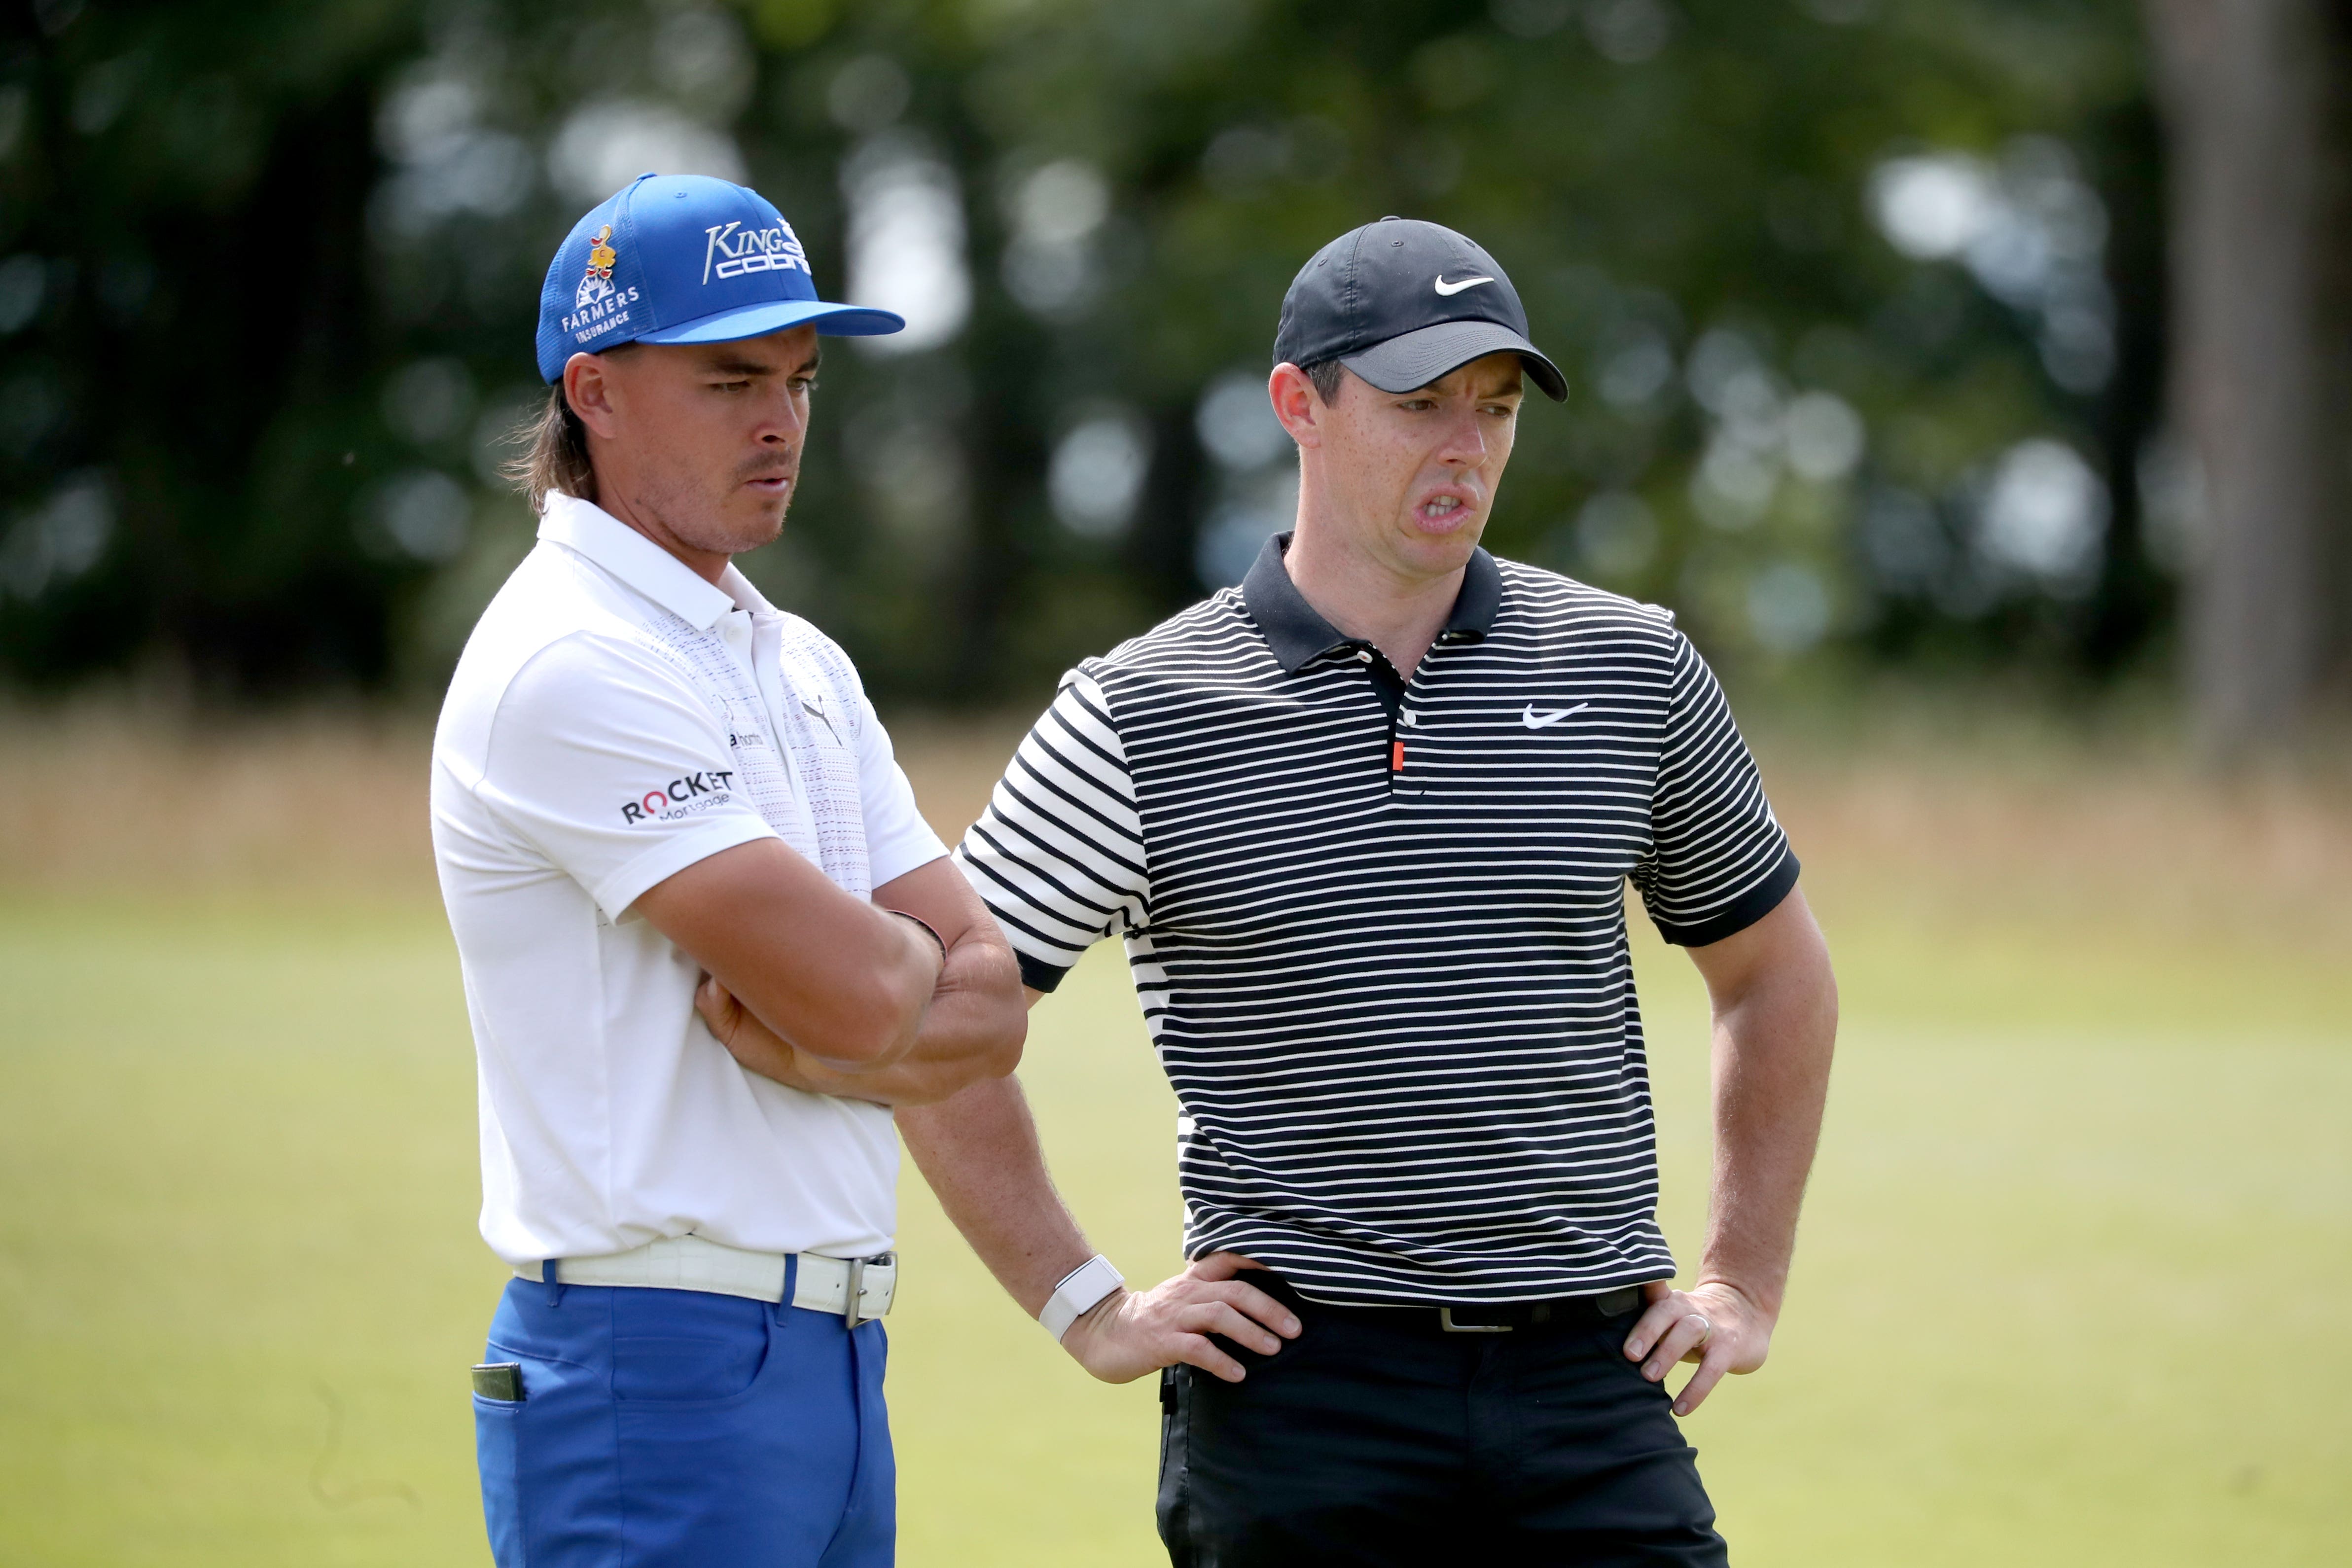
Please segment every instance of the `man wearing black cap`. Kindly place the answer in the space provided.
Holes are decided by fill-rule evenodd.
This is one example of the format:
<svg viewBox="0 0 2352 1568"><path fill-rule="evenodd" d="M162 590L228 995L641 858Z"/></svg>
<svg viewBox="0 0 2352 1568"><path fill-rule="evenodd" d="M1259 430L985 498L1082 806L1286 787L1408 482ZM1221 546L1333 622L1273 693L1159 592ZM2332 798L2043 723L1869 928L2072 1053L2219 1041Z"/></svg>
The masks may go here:
<svg viewBox="0 0 2352 1568"><path fill-rule="evenodd" d="M1011 1292L1095 1375L1119 1382L1164 1367L1160 1527L1176 1563L1423 1563L1486 1550L1528 1563L1721 1563L1725 1547L1677 1423L1727 1374L1760 1366L1780 1300L1834 1037L1834 984L1788 846L1715 680L1668 615L1477 548L1513 444L1523 377L1564 398L1504 269L1474 242L1435 225L1387 218L1342 236L1308 261L1285 299L1268 393L1302 459L1297 531L1270 541L1244 581L1069 674L957 854L1014 948L1034 1001L1102 937L1122 935L1155 1047L1176 1091L1188 1270L1149 1292L1129 1292L1052 1192L1016 1084L1000 1079L898 1118L909 1147L960 1226ZM1696 1281L1684 1290L1656 1221L1654 1131L1622 898L1629 879L1665 939L1689 947L1714 999L1717 1155L1712 1216ZM1671 1400L1662 1380L1682 1360L1698 1370Z"/></svg>

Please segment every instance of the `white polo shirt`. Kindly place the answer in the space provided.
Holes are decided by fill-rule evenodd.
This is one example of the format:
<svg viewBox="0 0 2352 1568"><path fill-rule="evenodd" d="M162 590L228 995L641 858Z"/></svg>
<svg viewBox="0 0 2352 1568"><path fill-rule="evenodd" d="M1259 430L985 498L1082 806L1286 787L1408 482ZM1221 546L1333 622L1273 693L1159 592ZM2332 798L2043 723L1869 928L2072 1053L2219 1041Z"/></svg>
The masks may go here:
<svg viewBox="0 0 2352 1568"><path fill-rule="evenodd" d="M484 612L458 663L436 730L431 794L433 838L478 1052L484 1237L507 1262L610 1254L688 1232L750 1250L866 1256L892 1246L898 1149L889 1111L860 1101L804 1094L743 1070L708 1031L691 1005L699 967L631 910L638 895L691 863L745 841L777 837L857 897L942 855L846 656L806 621L778 611L731 565L716 586L593 504L552 495L534 549Z"/></svg>

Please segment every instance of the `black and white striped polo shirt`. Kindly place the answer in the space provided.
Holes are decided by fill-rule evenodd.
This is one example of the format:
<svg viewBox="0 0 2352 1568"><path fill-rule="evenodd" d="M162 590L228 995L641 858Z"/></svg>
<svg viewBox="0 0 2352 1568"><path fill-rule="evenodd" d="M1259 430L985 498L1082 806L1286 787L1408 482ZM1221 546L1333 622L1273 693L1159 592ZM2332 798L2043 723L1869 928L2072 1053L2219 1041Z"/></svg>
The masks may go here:
<svg viewBox="0 0 2352 1568"><path fill-rule="evenodd" d="M1342 1303L1488 1303L1591 1292L1674 1274L1657 1223L1654 1121L1622 900L1630 878L1666 940L1696 946L1731 935L1773 910L1799 872L1716 679L1667 615L1541 570L1475 553L1448 623L1408 681L1371 645L1339 635L1297 593L1280 560L1287 535L1271 542L1246 579L1074 671L1021 748L958 856L1017 949L1028 984L1049 991L1091 942L1121 933L1156 1047L1181 1102L1180 1167L1188 1257L1227 1248L1266 1263L1312 1299Z"/></svg>

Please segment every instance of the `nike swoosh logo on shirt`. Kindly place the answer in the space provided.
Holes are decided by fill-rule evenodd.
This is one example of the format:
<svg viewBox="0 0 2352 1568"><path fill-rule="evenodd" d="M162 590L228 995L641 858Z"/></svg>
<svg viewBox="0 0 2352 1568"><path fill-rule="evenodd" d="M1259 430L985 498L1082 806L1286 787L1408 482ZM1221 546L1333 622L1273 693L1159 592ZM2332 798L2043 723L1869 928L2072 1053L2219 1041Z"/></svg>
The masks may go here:
<svg viewBox="0 0 2352 1568"><path fill-rule="evenodd" d="M1441 296L1450 297L1471 288L1493 282L1495 279L1488 277L1475 277L1450 283L1441 274L1433 282L1435 292Z"/></svg>
<svg viewBox="0 0 2352 1568"><path fill-rule="evenodd" d="M1590 707L1590 701L1569 709L1539 713L1530 702L1522 714L1524 725L1530 730L1542 729L1559 722Z"/></svg>

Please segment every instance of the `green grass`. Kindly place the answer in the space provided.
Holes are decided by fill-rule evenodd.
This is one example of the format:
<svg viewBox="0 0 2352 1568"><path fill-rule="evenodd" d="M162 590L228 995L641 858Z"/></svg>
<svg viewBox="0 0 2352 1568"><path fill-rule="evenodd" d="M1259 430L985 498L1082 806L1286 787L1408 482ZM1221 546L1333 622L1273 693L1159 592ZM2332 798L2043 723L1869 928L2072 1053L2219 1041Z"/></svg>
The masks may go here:
<svg viewBox="0 0 2352 1568"><path fill-rule="evenodd" d="M1792 1295L1770 1366L1728 1385L1688 1425L1742 1564L2333 1563L2352 1560L2352 1388L2337 1348L2352 1283L2352 981L2338 955L2105 939L2063 929L1883 926L1862 898L1823 900L1847 986L1847 1028ZM501 1273L477 1241L472 1064L449 942L431 908L74 900L16 894L0 906L0 1561L18 1566L482 1563L466 1383ZM891 1382L908 1564L1149 1563L1156 1406L1150 1383L1112 1389L1085 1380L999 1293L911 1183ZM1172 1113L1115 957L1101 953L1039 1012L1026 1073L1064 1190L1130 1277L1173 1265ZM1706 1157L1703 1001L1680 958L1649 943L1639 951L1664 1122L1668 1229L1687 1258L1696 1244Z"/></svg>

